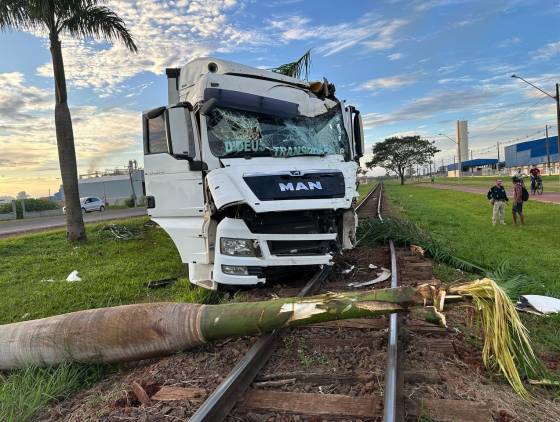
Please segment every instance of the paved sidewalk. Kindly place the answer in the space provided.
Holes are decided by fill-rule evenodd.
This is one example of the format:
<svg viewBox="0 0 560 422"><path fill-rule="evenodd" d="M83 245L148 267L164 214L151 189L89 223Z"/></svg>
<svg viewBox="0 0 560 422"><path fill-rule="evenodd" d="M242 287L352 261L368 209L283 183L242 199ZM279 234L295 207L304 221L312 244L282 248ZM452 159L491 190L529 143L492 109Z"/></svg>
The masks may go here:
<svg viewBox="0 0 560 422"><path fill-rule="evenodd" d="M468 186L454 185L440 184L436 183L432 184L426 183L421 183L414 185L429 188L441 189L448 190L454 190L463 192L476 193L486 195L488 191L490 186L487 188L483 188ZM530 195L530 201L536 201L548 203L560 204L560 192L543 192L543 195ZM511 196L511 192L507 191L508 196Z"/></svg>

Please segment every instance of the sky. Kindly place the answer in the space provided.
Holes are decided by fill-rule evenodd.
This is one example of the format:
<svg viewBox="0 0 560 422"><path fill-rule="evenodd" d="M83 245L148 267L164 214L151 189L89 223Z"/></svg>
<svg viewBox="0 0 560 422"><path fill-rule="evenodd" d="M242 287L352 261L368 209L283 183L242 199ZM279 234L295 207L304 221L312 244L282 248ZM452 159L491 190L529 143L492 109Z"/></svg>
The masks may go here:
<svg viewBox="0 0 560 422"><path fill-rule="evenodd" d="M287 0L110 0L105 3L124 19L138 46L138 54L129 53L123 46L100 40L76 40L64 35L62 43L75 137L79 173L122 167L132 158L142 162L141 133L141 111L167 104L165 67L180 67L194 57L211 56L268 69L296 59L310 48L312 56L310 80L326 78L337 86L337 96L360 109L364 120L367 149L388 137L417 134L436 142L441 151L436 157L437 164L453 162L454 144L440 133L453 137L455 120L469 121L469 144L474 158L497 158L497 144L543 137L545 125L552 125L551 134L556 135L555 101L510 76L514 72L554 94L554 84L560 81L560 2L556 0L429 0L343 1ZM48 40L41 32L0 31L0 197L24 191L35 197L58 191L60 180L54 123L54 92Z"/></svg>

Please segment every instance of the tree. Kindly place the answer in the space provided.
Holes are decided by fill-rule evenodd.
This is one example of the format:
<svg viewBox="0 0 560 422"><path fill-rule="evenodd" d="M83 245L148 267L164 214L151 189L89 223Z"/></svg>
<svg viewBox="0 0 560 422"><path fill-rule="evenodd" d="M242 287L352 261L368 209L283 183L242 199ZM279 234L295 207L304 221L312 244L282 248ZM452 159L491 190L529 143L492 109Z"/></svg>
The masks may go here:
<svg viewBox="0 0 560 422"><path fill-rule="evenodd" d="M399 176L401 185L404 184L405 175L405 171L412 166L417 165L422 165L431 162L433 156L440 150L435 147L433 142L423 139L419 135L414 136L396 137L387 138L385 141L377 143L373 147L373 158L365 164L369 168L379 166L384 168L389 172L393 172Z"/></svg>
<svg viewBox="0 0 560 422"><path fill-rule="evenodd" d="M66 205L67 240L85 240L86 236L79 198L76 158L72 123L67 101L67 90L60 35L65 34L78 38L98 38L121 41L131 52L136 52L137 48L122 19L107 7L99 4L100 0L0 0L0 30L45 30L48 34L53 67L55 91L55 125L60 169Z"/></svg>
<svg viewBox="0 0 560 422"><path fill-rule="evenodd" d="M26 192L24 191L20 191L17 195L16 199L24 199L28 198L28 196Z"/></svg>

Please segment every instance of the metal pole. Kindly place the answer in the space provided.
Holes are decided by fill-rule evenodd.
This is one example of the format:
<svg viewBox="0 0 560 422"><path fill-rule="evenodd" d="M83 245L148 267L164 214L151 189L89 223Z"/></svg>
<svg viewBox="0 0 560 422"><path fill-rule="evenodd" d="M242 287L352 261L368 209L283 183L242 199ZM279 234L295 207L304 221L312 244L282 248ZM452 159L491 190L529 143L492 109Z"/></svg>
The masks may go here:
<svg viewBox="0 0 560 422"><path fill-rule="evenodd" d="M547 165L547 175L550 175L550 157L549 144L548 125L545 125L546 144Z"/></svg>
<svg viewBox="0 0 560 422"><path fill-rule="evenodd" d="M500 173L500 143L498 140L497 145L497 157L498 161L497 166L497 170L498 176Z"/></svg>
<svg viewBox="0 0 560 422"><path fill-rule="evenodd" d="M457 121L456 124L456 133L458 152L458 167L459 165L458 172L458 180L460 183L461 179L462 167L461 146L461 141L460 130L459 121Z"/></svg>
<svg viewBox="0 0 560 422"><path fill-rule="evenodd" d="M557 120L557 134L558 154L558 161L559 171L560 169L560 84L556 82L556 94L555 98L556 102ZM559 184L560 182L560 170L559 172Z"/></svg>
<svg viewBox="0 0 560 422"><path fill-rule="evenodd" d="M454 166L454 170L457 171L458 167L457 169L457 166L455 158L455 154L453 157Z"/></svg>

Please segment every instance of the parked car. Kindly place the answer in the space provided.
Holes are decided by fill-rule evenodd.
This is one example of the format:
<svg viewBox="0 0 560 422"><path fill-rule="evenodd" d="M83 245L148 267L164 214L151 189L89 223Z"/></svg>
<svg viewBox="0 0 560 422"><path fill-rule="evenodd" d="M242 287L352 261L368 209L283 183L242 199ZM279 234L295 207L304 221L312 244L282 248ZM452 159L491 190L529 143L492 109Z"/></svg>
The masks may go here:
<svg viewBox="0 0 560 422"><path fill-rule="evenodd" d="M81 197L80 200L81 208L83 213L91 212L93 211L97 211L101 212L105 211L106 205L104 201L97 197ZM66 207L63 207L63 212L66 213Z"/></svg>

